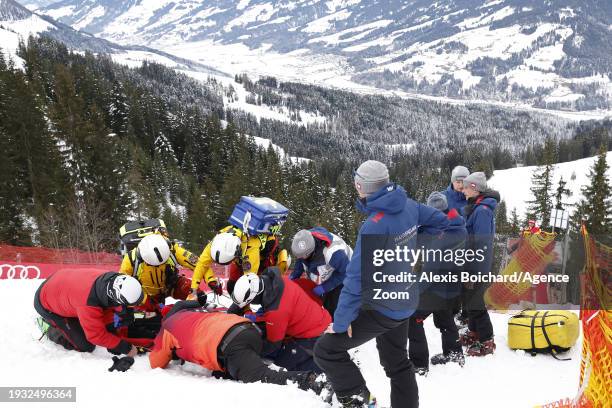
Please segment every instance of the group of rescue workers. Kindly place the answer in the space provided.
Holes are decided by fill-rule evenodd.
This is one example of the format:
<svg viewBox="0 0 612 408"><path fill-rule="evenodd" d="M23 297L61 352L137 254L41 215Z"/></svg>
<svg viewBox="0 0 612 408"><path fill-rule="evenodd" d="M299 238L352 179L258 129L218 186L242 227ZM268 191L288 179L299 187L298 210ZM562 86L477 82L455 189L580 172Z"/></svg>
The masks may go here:
<svg viewBox="0 0 612 408"><path fill-rule="evenodd" d="M380 360L391 383L391 406L396 407L418 407L418 390L414 372L426 376L430 362L423 321L431 314L442 336L442 353L431 357L431 364L465 363L463 345L470 356L482 356L494 352L493 329L483 300L485 285L441 284L418 288L417 304L393 310L382 304L364 302L361 295L361 240L369 235L401 235L416 228L415 241L422 236L445 238L442 242L452 247L487 246L495 231L495 210L500 194L487 188L485 174L459 166L452 170L450 186L445 191L431 193L426 206L410 199L402 187L390 181L386 165L369 159L354 171L354 186L358 194L357 207L367 215L352 249L342 238L319 226L298 231L291 242L291 253L295 261L292 271L290 254L280 247L279 232L283 219L254 232L249 226L251 214L222 228L197 256L171 240L164 225L141 236L136 246L125 253L119 272L61 270L50 276L37 290L34 302L43 336L67 349L90 353L98 345L115 355L110 370L127 371L138 354L148 353L151 368L165 368L173 360L198 364L210 370L215 377L278 384L294 382L303 390L312 390L329 402L334 394L342 407L375 406L375 402L348 351L376 337ZM492 265L490 252L484 263L461 269L480 274ZM461 337L454 316L461 309L469 326ZM420 265L444 274L457 268L455 264ZM224 265L228 278L224 283L214 272ZM182 268L194 271L190 279L181 272ZM231 299L230 307L222 307L223 298ZM270 368L271 362L281 370Z"/></svg>

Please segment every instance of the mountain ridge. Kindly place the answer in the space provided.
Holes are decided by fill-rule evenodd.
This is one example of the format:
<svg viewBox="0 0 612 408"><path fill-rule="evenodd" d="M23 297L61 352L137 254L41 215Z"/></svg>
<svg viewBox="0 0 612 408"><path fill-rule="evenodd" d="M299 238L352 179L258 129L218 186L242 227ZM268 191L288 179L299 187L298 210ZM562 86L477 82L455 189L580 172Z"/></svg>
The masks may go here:
<svg viewBox="0 0 612 408"><path fill-rule="evenodd" d="M235 73L258 71L266 75L283 72L295 79L306 77L316 82L326 80L329 84L347 80L376 88L463 99L484 99L498 101L520 101L539 108L578 110L611 109L612 92L612 5L594 0L564 0L534 4L525 0L441 0L433 4L428 1L372 0L294 1L244 0L240 1L220 0L203 3L192 0L165 0L157 2L124 0L63 0L41 9L46 14L74 27L122 44L137 43L203 62L210 58L213 66ZM209 54L223 53L217 60Z"/></svg>

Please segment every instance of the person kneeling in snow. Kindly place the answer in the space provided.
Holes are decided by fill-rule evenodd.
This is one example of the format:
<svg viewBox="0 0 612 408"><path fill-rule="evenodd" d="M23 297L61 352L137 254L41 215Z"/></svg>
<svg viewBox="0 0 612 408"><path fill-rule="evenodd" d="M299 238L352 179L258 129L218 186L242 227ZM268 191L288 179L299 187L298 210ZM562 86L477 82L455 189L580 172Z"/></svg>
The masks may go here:
<svg viewBox="0 0 612 408"><path fill-rule="evenodd" d="M260 330L249 320L243 317L206 309L206 295L200 294L197 300L179 301L171 308L162 321L162 328L155 340L149 359L152 368L166 368L172 359L192 362L214 372L221 372L233 379L247 383L260 382L283 385L291 381L296 382L301 390L312 390L319 394L325 388L326 382L315 373L307 371L275 371L266 366L260 356L262 348L262 339Z"/></svg>
<svg viewBox="0 0 612 408"><path fill-rule="evenodd" d="M108 325L112 326L115 309L121 306L131 306L140 304L144 296L140 283L134 278L116 272L82 271L63 270L55 273L42 283L35 295L34 307L47 325L45 333L49 339L69 350L76 350L82 352L92 352L96 346L106 347L111 354L127 354L130 358L137 354L137 349L125 339L107 330Z"/></svg>
<svg viewBox="0 0 612 408"><path fill-rule="evenodd" d="M278 268L272 267L267 269L259 276L255 274L249 274L242 276L237 282L231 298L240 309L251 303L261 306L255 314L246 314L250 319L265 326L265 333L266 339L262 355L271 360L278 366L291 370L306 370L320 372L320 368L313 361L313 347L318 339L331 322L331 315L299 286L287 277L281 277Z"/></svg>
<svg viewBox="0 0 612 408"><path fill-rule="evenodd" d="M314 295L321 298L325 309L333 316L337 305L346 271L346 267L352 255L352 249L338 236L331 233L322 227L316 227L309 230L301 230L297 232L293 239L291 247L292 254L297 260L289 279L296 281L305 272L315 285L311 290Z"/></svg>

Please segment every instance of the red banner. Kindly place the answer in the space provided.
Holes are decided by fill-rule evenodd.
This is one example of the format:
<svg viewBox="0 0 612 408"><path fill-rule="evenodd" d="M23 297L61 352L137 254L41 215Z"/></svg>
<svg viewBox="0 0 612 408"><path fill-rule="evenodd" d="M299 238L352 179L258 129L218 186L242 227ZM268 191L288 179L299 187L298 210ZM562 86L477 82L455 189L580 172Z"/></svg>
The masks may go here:
<svg viewBox="0 0 612 408"><path fill-rule="evenodd" d="M0 261L0 279L42 279L46 278L53 273L62 270L88 270L111 271L118 271L119 267L119 264L115 265L69 264L60 264L40 263L22 262L20 263Z"/></svg>
<svg viewBox="0 0 612 408"><path fill-rule="evenodd" d="M0 279L44 279L53 273L62 270L97 270L105 272L114 271L119 271L120 264L115 265L77 264L67 264L20 262L8 262L0 260ZM226 271L224 266L212 265L216 275L223 280L227 279ZM190 278L193 274L192 270L181 268L180 273Z"/></svg>

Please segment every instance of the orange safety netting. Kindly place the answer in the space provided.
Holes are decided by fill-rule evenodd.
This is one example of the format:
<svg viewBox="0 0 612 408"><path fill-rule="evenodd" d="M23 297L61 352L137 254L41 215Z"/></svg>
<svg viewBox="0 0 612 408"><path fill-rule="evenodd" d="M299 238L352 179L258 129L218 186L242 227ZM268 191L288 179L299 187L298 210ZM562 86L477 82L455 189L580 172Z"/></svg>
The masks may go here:
<svg viewBox="0 0 612 408"><path fill-rule="evenodd" d="M118 265L121 261L121 257L117 254L102 252L90 252L79 250L74 248L64 249L56 249L37 247L25 247L0 244L0 261L21 263L19 262L25 262L59 264L86 264L109 265Z"/></svg>
<svg viewBox="0 0 612 408"><path fill-rule="evenodd" d="M502 275L510 275L522 272L529 272L533 275L541 274L543 270L554 258L555 233L539 232L540 233L524 235L519 242L519 246L513 255L510 261L500 273ZM517 304L522 300L530 300L531 292L531 285L528 280L513 282L501 282L493 283L487 290L485 294L485 301L492 308L498 310L507 310L510 305Z"/></svg>
<svg viewBox="0 0 612 408"><path fill-rule="evenodd" d="M589 235L585 227L583 225L582 232L584 238L586 262L585 269L585 279L581 309L581 317L584 335L583 347L580 374L580 393L574 402L576 407L612 407L612 312L609 308L612 297L612 280L610 274L610 267L612 263L612 248L598 242Z"/></svg>
<svg viewBox="0 0 612 408"><path fill-rule="evenodd" d="M612 248L598 242L589 235L584 225L581 231L584 239L586 263L584 271L585 277L582 288L581 317L583 332L583 341L578 394L573 401L562 400L541 406L542 407L575 408L608 408L612 406L612 312L609 308L612 297L612 280L610 274L610 267L612 263Z"/></svg>

